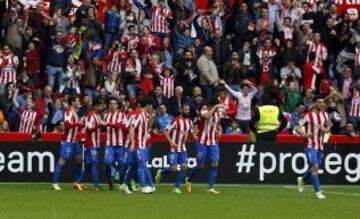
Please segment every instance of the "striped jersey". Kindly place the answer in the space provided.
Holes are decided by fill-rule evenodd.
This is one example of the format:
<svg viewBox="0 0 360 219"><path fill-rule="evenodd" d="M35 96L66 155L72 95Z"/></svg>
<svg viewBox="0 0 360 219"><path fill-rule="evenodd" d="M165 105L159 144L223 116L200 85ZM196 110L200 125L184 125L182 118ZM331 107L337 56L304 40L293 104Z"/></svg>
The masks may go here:
<svg viewBox="0 0 360 219"><path fill-rule="evenodd" d="M323 150L324 136L324 135L321 131L321 127L327 128L330 124L329 121L329 117L327 113L323 111L318 112L318 113L310 111L309 111L299 120L298 125L299 127L303 127L305 128L305 132L307 133L311 132L312 136L308 138L307 147L309 148L313 148L317 150Z"/></svg>
<svg viewBox="0 0 360 219"><path fill-rule="evenodd" d="M135 148L139 149L143 149L145 148L147 139L149 134L148 133L148 117L145 112L140 111L138 112L137 112L130 126L134 128Z"/></svg>
<svg viewBox="0 0 360 219"><path fill-rule="evenodd" d="M360 89L355 89L354 88L353 93L351 104L350 116L359 117L360 117Z"/></svg>
<svg viewBox="0 0 360 219"><path fill-rule="evenodd" d="M188 118L183 118L179 116L175 118L165 127L165 131L169 132L170 137L176 145L176 148L172 148L170 145L170 151L173 152L182 152L186 151L186 149L185 142L189 133L193 133L193 125L192 121Z"/></svg>
<svg viewBox="0 0 360 219"><path fill-rule="evenodd" d="M222 116L220 111L217 109L207 120L204 116L209 110L205 105L201 110L201 117L199 121L199 129L198 138L200 143L209 146L218 144L218 136L220 121Z"/></svg>
<svg viewBox="0 0 360 219"><path fill-rule="evenodd" d="M19 132L22 133L32 133L37 125L39 125L39 120L37 112L33 110L25 110L19 106L18 111L21 114Z"/></svg>
<svg viewBox="0 0 360 219"><path fill-rule="evenodd" d="M123 146L125 141L125 135L124 137L123 127L125 119L125 115L122 111L118 110L115 112L106 112L104 115L104 121L107 123L106 128L106 145L117 146Z"/></svg>
<svg viewBox="0 0 360 219"><path fill-rule="evenodd" d="M86 115L85 122L85 147L100 147L100 118L98 114L92 111Z"/></svg>
<svg viewBox="0 0 360 219"><path fill-rule="evenodd" d="M151 10L152 12L152 24L151 31L157 33L168 33L170 32L169 23L168 19L171 19L172 17L172 13L170 9L164 8L162 9L156 6L153 6Z"/></svg>
<svg viewBox="0 0 360 219"><path fill-rule="evenodd" d="M65 129L63 140L64 141L71 143L73 143L77 142L77 135L79 128L80 124L79 123L79 119L77 114L73 109L69 108L65 111L64 117Z"/></svg>

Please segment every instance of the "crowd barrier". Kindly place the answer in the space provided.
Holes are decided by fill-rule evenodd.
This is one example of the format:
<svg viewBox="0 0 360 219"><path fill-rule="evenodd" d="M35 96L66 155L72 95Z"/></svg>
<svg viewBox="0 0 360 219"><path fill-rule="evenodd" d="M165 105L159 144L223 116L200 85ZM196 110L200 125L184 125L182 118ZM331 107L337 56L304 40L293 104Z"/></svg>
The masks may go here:
<svg viewBox="0 0 360 219"><path fill-rule="evenodd" d="M220 139L220 163L217 183L221 183L294 184L297 176L303 174L308 167L303 150L305 143L304 139L296 136L279 135L275 143L255 143L247 142L247 135L236 136L232 135L222 135ZM0 133L0 182L51 182L52 176L60 150L61 134L43 134L38 141L32 140L32 136L28 134L10 133ZM325 154L324 163L320 171L320 179L322 184L360 184L360 136L354 137L340 136L331 136L325 147ZM168 146L163 135L153 135L154 143L152 149L152 159L148 164L154 173L159 168L169 165L167 154ZM74 163L70 162L64 169L61 182L74 182ZM196 144L189 139L187 146L189 154L189 168L194 167L196 163ZM194 181L198 182L207 182L208 176L208 169L204 169ZM102 183L106 182L101 159L99 170ZM175 175L170 175L163 178L164 182L173 182ZM99 153L102 159L104 152L102 146ZM104 144L105 135L101 134L102 144ZM79 139L84 138L80 134Z"/></svg>

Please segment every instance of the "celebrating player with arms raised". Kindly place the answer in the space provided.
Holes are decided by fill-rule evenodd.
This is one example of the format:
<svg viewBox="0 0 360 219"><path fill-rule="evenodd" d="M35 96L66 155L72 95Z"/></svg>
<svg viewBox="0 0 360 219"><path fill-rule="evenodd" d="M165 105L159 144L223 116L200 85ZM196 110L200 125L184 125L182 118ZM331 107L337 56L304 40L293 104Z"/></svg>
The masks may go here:
<svg viewBox="0 0 360 219"><path fill-rule="evenodd" d="M304 182L311 178L317 198L320 199L325 199L325 197L320 191L320 185L318 175L318 170L322 163L324 155L324 134L329 133L330 131L330 122L328 114L324 110L325 103L323 98L317 98L314 107L301 118L295 131L308 140L307 145L304 151L306 155L307 161L310 166L308 170L303 177L297 177L298 185L298 191L302 193ZM301 128L304 127L305 131Z"/></svg>
<svg viewBox="0 0 360 219"><path fill-rule="evenodd" d="M185 177L187 168L187 162L188 156L185 144L186 138L187 140L188 133L192 133L195 140L197 141L197 136L193 134L193 124L189 117L190 111L190 106L186 104L182 104L181 115L173 119L166 127L164 131L164 134L168 141L170 145L170 150L169 154L170 162L170 168L163 168L158 171L156 177L155 176L156 184L160 182L162 174L169 173L170 171L175 172L177 171L177 165L179 164L181 169L178 173L173 193L177 194L181 194L180 185L183 181Z"/></svg>
<svg viewBox="0 0 360 219"><path fill-rule="evenodd" d="M208 193L216 194L220 193L213 188L215 183L216 178L218 169L218 164L220 156L219 153L218 140L220 121L223 113L219 110L224 108L223 107L218 101L217 97L213 97L210 101L209 106L203 106L201 113L201 117L199 123L199 128L197 148L197 165L191 172L190 176L185 179L185 192L191 192L191 183L193 178L199 173L200 169L204 168L208 158L211 162L211 168L210 172L209 181Z"/></svg>

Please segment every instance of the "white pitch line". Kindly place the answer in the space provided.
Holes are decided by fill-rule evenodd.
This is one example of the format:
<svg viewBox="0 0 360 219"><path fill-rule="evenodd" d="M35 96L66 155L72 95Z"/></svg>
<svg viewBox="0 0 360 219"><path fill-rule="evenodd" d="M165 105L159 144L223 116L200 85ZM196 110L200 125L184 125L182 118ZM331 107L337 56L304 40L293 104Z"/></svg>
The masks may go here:
<svg viewBox="0 0 360 219"><path fill-rule="evenodd" d="M322 191L323 193L332 194L340 195L355 196L360 196L360 194L356 193L344 193L340 192L328 191ZM284 186L284 188L291 189L297 189L296 186Z"/></svg>

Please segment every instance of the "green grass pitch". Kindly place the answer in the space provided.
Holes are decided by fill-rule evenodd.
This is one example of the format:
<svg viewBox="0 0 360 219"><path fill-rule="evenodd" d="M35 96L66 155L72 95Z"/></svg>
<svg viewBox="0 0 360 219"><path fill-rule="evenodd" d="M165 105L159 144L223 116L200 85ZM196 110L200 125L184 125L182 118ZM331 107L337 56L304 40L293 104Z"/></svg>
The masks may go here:
<svg viewBox="0 0 360 219"><path fill-rule="evenodd" d="M223 219L252 218L256 219L263 218L299 218L303 219L310 218L322 219L336 218L347 219L360 218L360 186L323 186L322 189L327 197L327 200L316 200L311 188L307 186L303 194L298 193L293 186L269 185L219 185L215 187L222 193L218 195L206 195L206 185L193 184L193 193L187 194L175 195L171 193L172 185L158 185L156 193L149 195L134 194L128 195L115 191L108 191L104 184L102 192L89 191L74 191L69 184L62 185L63 191L52 191L49 184L0 184L0 219L22 218L37 219L42 218L91 219L89 218L146 219L150 218L159 219Z"/></svg>

